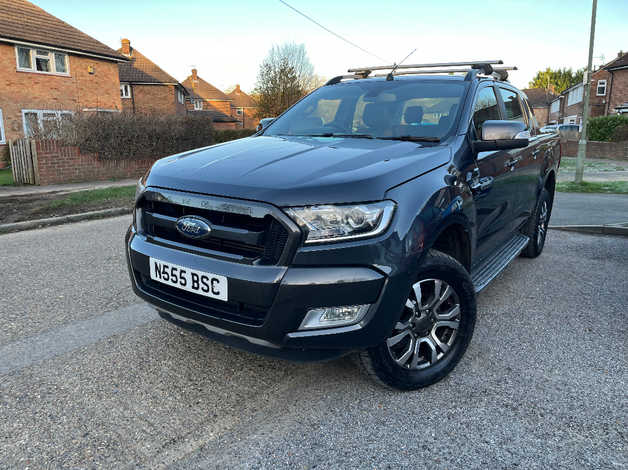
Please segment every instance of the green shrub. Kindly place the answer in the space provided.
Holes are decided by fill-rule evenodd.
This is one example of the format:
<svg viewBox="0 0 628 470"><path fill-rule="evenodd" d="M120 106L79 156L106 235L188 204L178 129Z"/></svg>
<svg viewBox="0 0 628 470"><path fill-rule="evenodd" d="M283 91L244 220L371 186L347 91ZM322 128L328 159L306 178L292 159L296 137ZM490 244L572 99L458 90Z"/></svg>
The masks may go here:
<svg viewBox="0 0 628 470"><path fill-rule="evenodd" d="M34 138L59 140L68 145L78 147L82 152L97 154L99 159L111 160L154 159L251 135L255 131L249 130L213 130L211 119L206 116L193 114L164 116L123 113L77 113L70 118L54 122L47 126L45 133L41 131Z"/></svg>
<svg viewBox="0 0 628 470"><path fill-rule="evenodd" d="M619 126L615 128L611 136L611 141L616 142L624 142L628 141L628 124L624 124Z"/></svg>
<svg viewBox="0 0 628 470"><path fill-rule="evenodd" d="M609 116L603 116L590 119L588 126L588 139L595 141L610 141L614 140L614 134L617 128L628 126L628 116L618 115L611 115ZM617 137L622 137L621 131L618 131Z"/></svg>
<svg viewBox="0 0 628 470"><path fill-rule="evenodd" d="M239 129L235 130L214 130L214 143L221 143L242 138L248 137L254 134L257 131L253 129Z"/></svg>

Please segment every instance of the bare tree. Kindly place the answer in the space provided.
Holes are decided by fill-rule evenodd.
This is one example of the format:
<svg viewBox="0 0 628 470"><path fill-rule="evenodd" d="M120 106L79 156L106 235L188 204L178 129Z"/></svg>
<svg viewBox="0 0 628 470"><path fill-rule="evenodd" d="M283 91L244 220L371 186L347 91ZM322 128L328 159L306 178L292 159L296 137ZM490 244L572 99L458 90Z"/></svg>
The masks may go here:
<svg viewBox="0 0 628 470"><path fill-rule="evenodd" d="M308 58L304 44L286 43L273 46L260 66L254 94L257 98L258 111L257 116L261 118L277 116L318 85L318 81L314 73L314 69Z"/></svg>

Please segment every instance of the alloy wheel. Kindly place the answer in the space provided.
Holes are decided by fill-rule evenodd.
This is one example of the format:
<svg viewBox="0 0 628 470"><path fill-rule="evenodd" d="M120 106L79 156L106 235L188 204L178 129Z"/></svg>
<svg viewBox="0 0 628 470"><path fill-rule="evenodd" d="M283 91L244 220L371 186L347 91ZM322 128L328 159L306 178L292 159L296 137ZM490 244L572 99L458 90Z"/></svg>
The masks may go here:
<svg viewBox="0 0 628 470"><path fill-rule="evenodd" d="M537 227L537 246L542 248L545 238L547 229L548 215L548 205L547 201L543 201L539 215Z"/></svg>
<svg viewBox="0 0 628 470"><path fill-rule="evenodd" d="M424 369L433 365L442 359L455 343L460 323L460 304L458 295L452 287L442 280L436 279L425 279L414 284L405 305L401 318L396 324L391 335L386 341L389 353L394 361L401 367L412 370Z"/></svg>

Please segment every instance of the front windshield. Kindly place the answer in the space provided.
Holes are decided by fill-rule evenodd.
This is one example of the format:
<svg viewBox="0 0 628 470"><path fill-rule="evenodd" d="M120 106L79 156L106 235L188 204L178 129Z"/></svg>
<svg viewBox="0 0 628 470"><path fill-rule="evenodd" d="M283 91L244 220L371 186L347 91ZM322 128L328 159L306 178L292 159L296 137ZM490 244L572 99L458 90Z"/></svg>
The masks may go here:
<svg viewBox="0 0 628 470"><path fill-rule="evenodd" d="M391 80L355 80L334 85L321 87L298 103L276 120L263 134L267 135L367 137L392 139L397 138L421 139L438 141L447 135L453 127L468 82L448 80Z"/></svg>

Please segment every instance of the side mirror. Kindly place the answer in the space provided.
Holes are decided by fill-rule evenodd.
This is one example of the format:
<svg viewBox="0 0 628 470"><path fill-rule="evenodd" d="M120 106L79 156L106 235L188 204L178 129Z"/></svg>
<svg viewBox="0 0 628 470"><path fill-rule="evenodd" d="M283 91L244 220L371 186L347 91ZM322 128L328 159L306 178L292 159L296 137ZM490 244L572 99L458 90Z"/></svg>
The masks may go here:
<svg viewBox="0 0 628 470"><path fill-rule="evenodd" d="M526 128L525 123L518 121L496 120L487 120L482 125L482 133L481 140L472 142L475 152L485 151L524 148L529 144L530 135Z"/></svg>
<svg viewBox="0 0 628 470"><path fill-rule="evenodd" d="M269 118L265 118L261 119L256 129L257 133L261 131L270 125L275 119L276 118L273 117Z"/></svg>

